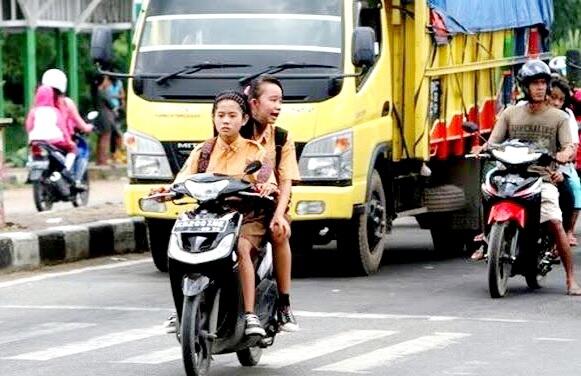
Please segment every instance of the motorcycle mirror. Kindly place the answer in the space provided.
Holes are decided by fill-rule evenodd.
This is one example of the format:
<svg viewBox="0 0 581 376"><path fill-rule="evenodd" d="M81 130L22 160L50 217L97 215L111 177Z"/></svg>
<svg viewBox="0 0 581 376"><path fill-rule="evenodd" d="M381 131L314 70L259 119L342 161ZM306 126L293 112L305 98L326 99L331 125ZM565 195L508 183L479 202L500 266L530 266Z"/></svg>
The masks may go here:
<svg viewBox="0 0 581 376"><path fill-rule="evenodd" d="M98 111L92 111L87 114L87 119L90 121L92 121L98 117L99 113Z"/></svg>
<svg viewBox="0 0 581 376"><path fill-rule="evenodd" d="M245 175L249 175L253 174L258 171L262 168L262 164L260 161L256 160L248 164L244 170Z"/></svg>
<svg viewBox="0 0 581 376"><path fill-rule="evenodd" d="M467 121L462 124L462 128L465 132L470 133L474 133L478 131L479 129L478 125L473 122L469 121Z"/></svg>

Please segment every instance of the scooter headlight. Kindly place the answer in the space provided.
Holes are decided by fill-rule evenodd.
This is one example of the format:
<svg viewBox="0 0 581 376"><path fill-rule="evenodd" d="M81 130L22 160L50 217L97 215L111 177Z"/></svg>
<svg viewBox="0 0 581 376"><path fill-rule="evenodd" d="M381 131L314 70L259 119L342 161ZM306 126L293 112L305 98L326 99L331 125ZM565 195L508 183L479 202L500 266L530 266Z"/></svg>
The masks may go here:
<svg viewBox="0 0 581 376"><path fill-rule="evenodd" d="M199 201L206 201L216 199L221 192L229 185L229 180L221 180L216 182L208 183L195 182L190 180L186 180L184 184L186 189L191 196Z"/></svg>

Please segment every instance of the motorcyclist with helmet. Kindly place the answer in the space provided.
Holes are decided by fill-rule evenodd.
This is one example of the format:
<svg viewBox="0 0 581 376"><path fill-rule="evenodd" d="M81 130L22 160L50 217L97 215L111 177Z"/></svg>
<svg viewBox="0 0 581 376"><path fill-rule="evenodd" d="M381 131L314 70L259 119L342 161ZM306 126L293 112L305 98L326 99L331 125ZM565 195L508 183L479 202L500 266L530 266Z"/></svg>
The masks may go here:
<svg viewBox="0 0 581 376"><path fill-rule="evenodd" d="M88 133L92 131L93 127L92 125L85 122L79 113L77 106L72 99L66 96L67 83L68 81L65 73L58 69L50 69L45 71L41 80L42 85L53 88L56 101L56 107L60 110L65 126L68 130L68 134L72 135L77 131ZM76 188L80 190L86 189L81 182L82 176L74 176Z"/></svg>
<svg viewBox="0 0 581 376"><path fill-rule="evenodd" d="M488 144L498 144L507 139L517 139L535 144L555 154L557 162L564 163L570 161L574 153L567 117L565 113L552 107L547 101L547 97L551 75L550 69L544 62L534 59L524 64L517 77L528 102L526 105L509 107L502 112L486 144L473 148L472 153L479 153L486 148ZM555 239L556 247L565 268L567 295L581 296L581 289L574 277L574 263L569 241L562 224L562 214L559 204L559 193L555 184L563 180L562 174L558 172L554 166L537 170L543 177L543 182L541 197L541 223L548 222L549 228Z"/></svg>

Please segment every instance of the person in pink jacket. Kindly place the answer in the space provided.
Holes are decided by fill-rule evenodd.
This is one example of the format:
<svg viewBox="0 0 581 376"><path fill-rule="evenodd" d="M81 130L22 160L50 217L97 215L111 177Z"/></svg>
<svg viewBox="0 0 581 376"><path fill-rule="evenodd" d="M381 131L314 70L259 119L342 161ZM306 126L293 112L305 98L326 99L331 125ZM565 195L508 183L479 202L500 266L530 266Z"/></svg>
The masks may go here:
<svg viewBox="0 0 581 376"><path fill-rule="evenodd" d="M67 80L65 73L58 69L49 69L42 75L42 85L46 85L51 87L55 90L56 102L62 114L65 123L71 135L78 131L85 133L91 132L93 128L91 124L87 124L80 115L76 105L73 100L66 96Z"/></svg>
<svg viewBox="0 0 581 376"><path fill-rule="evenodd" d="M43 85L37 89L36 93L34 106L29 112L26 119L25 127L28 134L29 143L36 141L46 142L59 149L65 153L65 165L67 170L71 170L75 159L77 150L76 145L73 141L71 134L60 109L58 105L58 100L52 87Z"/></svg>

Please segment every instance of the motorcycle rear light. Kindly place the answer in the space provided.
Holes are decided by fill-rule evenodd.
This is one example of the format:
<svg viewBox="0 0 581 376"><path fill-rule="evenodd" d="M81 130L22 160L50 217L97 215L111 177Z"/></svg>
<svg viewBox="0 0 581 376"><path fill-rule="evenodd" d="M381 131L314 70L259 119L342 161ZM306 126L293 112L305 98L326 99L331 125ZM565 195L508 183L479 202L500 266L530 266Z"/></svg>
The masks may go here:
<svg viewBox="0 0 581 376"><path fill-rule="evenodd" d="M30 152L33 157L46 157L47 155L48 154L46 150L39 145L37 144L32 144L30 148Z"/></svg>

